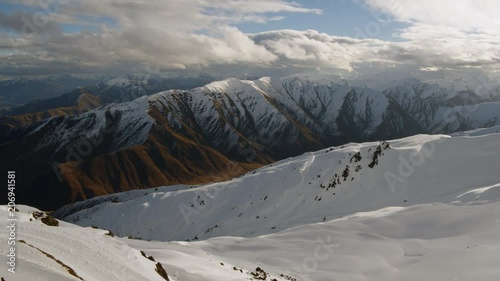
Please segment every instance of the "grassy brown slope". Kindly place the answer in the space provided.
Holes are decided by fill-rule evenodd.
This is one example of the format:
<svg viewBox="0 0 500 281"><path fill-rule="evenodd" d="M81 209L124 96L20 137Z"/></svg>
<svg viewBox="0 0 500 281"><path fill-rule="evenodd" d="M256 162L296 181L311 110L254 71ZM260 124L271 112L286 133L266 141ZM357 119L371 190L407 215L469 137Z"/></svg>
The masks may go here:
<svg viewBox="0 0 500 281"><path fill-rule="evenodd" d="M187 133L190 137L174 132L164 117L157 111L153 110L149 113L158 121L144 144L131 147L114 152L90 158L80 162L69 162L61 164L57 167L62 171L65 184L69 190L70 195L68 203L83 200L97 196L137 189L176 184L195 184L226 180L239 176L244 173L262 166L261 162L245 163L240 163L232 161L226 156L202 142L202 137L193 130L186 126ZM273 161L262 156L257 161L261 160L267 162ZM174 142L176 145L168 145Z"/></svg>
<svg viewBox="0 0 500 281"><path fill-rule="evenodd" d="M210 146L200 134L186 126L182 134L175 132L162 114L156 110L151 110L150 115L157 120L146 141L142 144L110 152L110 136L106 135L100 145L93 148L92 153L83 160L67 162L67 153L65 149L56 154L53 152L58 144L39 150L33 150L43 136L51 133L51 127L57 126L62 120L55 120L35 133L0 145L0 152L9 162L0 162L0 170L17 170L16 174L19 178L17 192L19 202L47 210L53 210L63 205L97 196L136 189L181 183L186 184L205 183L230 179L260 166L264 162L238 163ZM62 182L56 173L58 169L60 173Z"/></svg>
<svg viewBox="0 0 500 281"><path fill-rule="evenodd" d="M85 93L80 96L77 103L74 106L60 107L38 112L28 113L19 115L9 116L4 116L0 118L0 123L12 127L21 127L29 125L43 120L52 117L57 116L74 115L78 115L98 107L102 104L100 98L94 95Z"/></svg>
<svg viewBox="0 0 500 281"><path fill-rule="evenodd" d="M238 176L260 165L256 164L240 164L231 161L218 152L206 147L189 146L185 153L190 155L197 154L201 157L195 162L188 159L184 153L184 160L179 160L169 153L167 148L160 144L149 141L146 144L132 147L109 154L96 157L77 163L68 163L60 164L59 168L63 173L64 180L70 190L70 196L68 203L83 200L97 196L136 189L149 188L157 186L177 184L191 184L204 183L225 180ZM155 149L151 149L154 144Z"/></svg>

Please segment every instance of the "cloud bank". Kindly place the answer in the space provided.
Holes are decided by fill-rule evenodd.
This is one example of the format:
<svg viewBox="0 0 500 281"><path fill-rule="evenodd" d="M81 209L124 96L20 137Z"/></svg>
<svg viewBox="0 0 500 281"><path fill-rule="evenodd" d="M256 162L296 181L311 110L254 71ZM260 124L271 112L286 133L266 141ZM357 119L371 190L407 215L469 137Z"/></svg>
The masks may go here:
<svg viewBox="0 0 500 281"><path fill-rule="evenodd" d="M289 72L307 70L342 71L348 73L357 73L389 70L395 68L431 70L446 69L479 69L493 73L498 72L500 59L500 18L494 14L500 10L500 2L491 0L434 1L386 0L354 0L374 11L381 12L390 16L392 20L405 23L409 26L394 34L402 40L386 41L374 38L357 38L341 37L312 30L272 30L255 34L245 34L235 26L242 23L262 23L279 20L291 13L322 14L320 9L305 7L287 0L152 0L148 1L132 0L7 0L27 8L22 10L9 12L0 12L0 75L46 74L63 73L94 73L120 71L131 72L140 71L144 66L153 65L168 70L200 71L205 72L236 69L244 69L245 73L260 73L270 70L285 69ZM77 31L68 31L63 28L72 25L80 27ZM377 21L375 16L373 21L365 23L369 26Z"/></svg>

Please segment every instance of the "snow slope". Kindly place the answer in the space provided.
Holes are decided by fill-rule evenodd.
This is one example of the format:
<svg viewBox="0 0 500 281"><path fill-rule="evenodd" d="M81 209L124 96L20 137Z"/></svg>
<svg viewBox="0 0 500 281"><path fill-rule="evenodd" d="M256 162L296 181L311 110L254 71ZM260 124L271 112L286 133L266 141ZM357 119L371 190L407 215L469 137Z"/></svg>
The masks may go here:
<svg viewBox="0 0 500 281"><path fill-rule="evenodd" d="M161 242L109 237L103 234L107 231L79 227L64 223L59 227L49 227L36 222L26 221L29 216L24 214L20 238L58 258L85 280L160 280L151 269L154 264L143 258L136 250L143 251L163 264L172 280L205 281L227 281L254 280L251 274L258 266L268 274L267 280L301 280L305 281L338 280L369 280L406 281L437 280L497 280L500 271L497 265L500 252L500 203L497 196L492 195L482 199L498 199L468 204L425 204L408 207L389 207L370 212L358 213L334 220L300 226L276 233L252 238L220 237L198 242ZM35 249L21 243L18 274L5 276L10 280L79 280L71 276L59 265ZM484 189L472 191L475 195L486 194ZM1 252L6 253L5 242L1 244ZM20 207L22 213L31 209ZM6 235L2 227L2 235Z"/></svg>
<svg viewBox="0 0 500 281"><path fill-rule="evenodd" d="M21 208L22 226L18 233L21 239L52 254L74 269L85 280L160 280L153 270L154 263L142 257L138 251L143 251L163 264L171 279L192 281L283 280L317 281L328 280L345 281L498 280L500 248L500 134L489 130L465 132L462 136L432 135L419 135L394 141L344 145L284 160L228 182L196 186L172 186L146 190L138 190L97 198L67 206L57 211L56 215L83 226L95 225L124 237L129 235L140 239L114 238L104 235L107 231L78 227L64 222L59 228L28 221L30 209ZM20 250L28 265L21 280L31 280L35 276L46 278L37 280L75 280L59 267L29 249ZM143 277L129 277L138 272L145 272ZM113 277L102 277L106 273Z"/></svg>
<svg viewBox="0 0 500 281"><path fill-rule="evenodd" d="M44 224L38 219L34 219L33 213L39 210L25 206L16 206L20 210L16 213L18 221L16 248L17 260L16 273L7 272L6 264L2 265L1 275L8 281L25 281L29 280L46 281L80 280L93 281L104 281L145 280L158 281L165 280L155 272L156 263L142 256L139 251L131 248L121 241L106 234L108 231L80 227L62 222L57 226L49 226ZM0 234L1 239L0 250L3 258L7 255L9 247L5 238L9 235L4 218L8 218L8 212L6 206L0 206L1 221ZM74 269L75 275L71 275L66 268Z"/></svg>
<svg viewBox="0 0 500 281"><path fill-rule="evenodd" d="M215 281L220 280L231 281L248 280L248 274L258 267L273 275L271 279L283 274L302 281L418 281L427 280L470 281L474 280L491 281L498 280L500 273L498 266L498 257L500 253L500 201L484 204L426 204L407 207L390 207L371 212L358 213L332 221L301 226L273 234L252 238L220 237L198 242L150 242L126 239L129 245L152 254L161 262L165 264L168 272L180 280L201 281ZM242 268L243 273L233 270Z"/></svg>
<svg viewBox="0 0 500 281"><path fill-rule="evenodd" d="M296 226L336 219L358 212L373 211L392 206L405 207L420 204L438 203L449 204L467 204L475 202L475 196L460 196L472 190L491 187L489 193L498 194L500 155L500 133L474 137L452 137L445 135L422 135L381 143L350 144L342 148L332 148L281 161L227 182L217 183L196 187L162 187L155 190L136 191L97 198L64 207L57 211L56 215L70 222L85 226L95 225L112 231L121 236L131 236L162 241L204 239L221 236L253 237L276 232ZM171 188L181 188L177 192Z"/></svg>

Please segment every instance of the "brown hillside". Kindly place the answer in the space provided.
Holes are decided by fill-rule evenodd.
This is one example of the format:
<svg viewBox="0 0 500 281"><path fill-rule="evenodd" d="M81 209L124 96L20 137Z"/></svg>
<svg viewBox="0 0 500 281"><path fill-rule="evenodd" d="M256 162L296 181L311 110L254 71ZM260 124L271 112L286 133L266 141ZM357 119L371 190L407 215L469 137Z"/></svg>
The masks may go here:
<svg viewBox="0 0 500 281"><path fill-rule="evenodd" d="M13 127L23 127L43 120L52 117L56 116L75 115L81 114L90 110L96 108L102 104L100 98L91 94L82 94L79 98L77 104L73 106L55 108L44 111L29 113L13 116L4 116L0 118L0 123Z"/></svg>

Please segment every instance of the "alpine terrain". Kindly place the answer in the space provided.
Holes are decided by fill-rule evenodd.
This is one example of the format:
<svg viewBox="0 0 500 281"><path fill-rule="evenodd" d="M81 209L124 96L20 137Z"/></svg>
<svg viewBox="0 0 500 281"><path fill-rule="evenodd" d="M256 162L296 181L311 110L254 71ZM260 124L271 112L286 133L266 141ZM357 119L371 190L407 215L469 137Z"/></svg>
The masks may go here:
<svg viewBox="0 0 500 281"><path fill-rule="evenodd" d="M500 179L497 168L500 164L500 126L452 135L421 135L384 142L351 143L340 147L331 147L274 163L226 182L194 186L176 185L109 195L66 206L51 214L70 223L59 221L36 209L20 206L17 215L20 219L19 237L23 280L135 280L139 278L162 281L156 262L160 264L169 280L436 280L497 280L499 273L496 258L500 253ZM1 227L2 235L6 235L7 228ZM2 252L8 251L2 242Z"/></svg>
<svg viewBox="0 0 500 281"><path fill-rule="evenodd" d="M141 97L129 102L100 104L97 99L94 103L79 93L78 99L84 104L76 114L56 112L54 116L21 126L5 124L0 131L0 153L12 161L0 164L5 169L15 169L23 179L18 196L20 202L46 209L53 210L65 204L107 194L135 189L182 183L198 183L218 181L232 178L266 164L302 153L345 143L392 139L423 133L448 133L497 125L500 121L500 89L499 85L488 87L488 91L466 82L442 83L427 83L413 78L390 82L378 90L352 85L346 81L326 82L313 82L303 78L291 77L282 79L262 78L254 81L231 79L215 82L190 90L171 90ZM131 83L116 80L112 84ZM93 105L99 107L88 111Z"/></svg>

